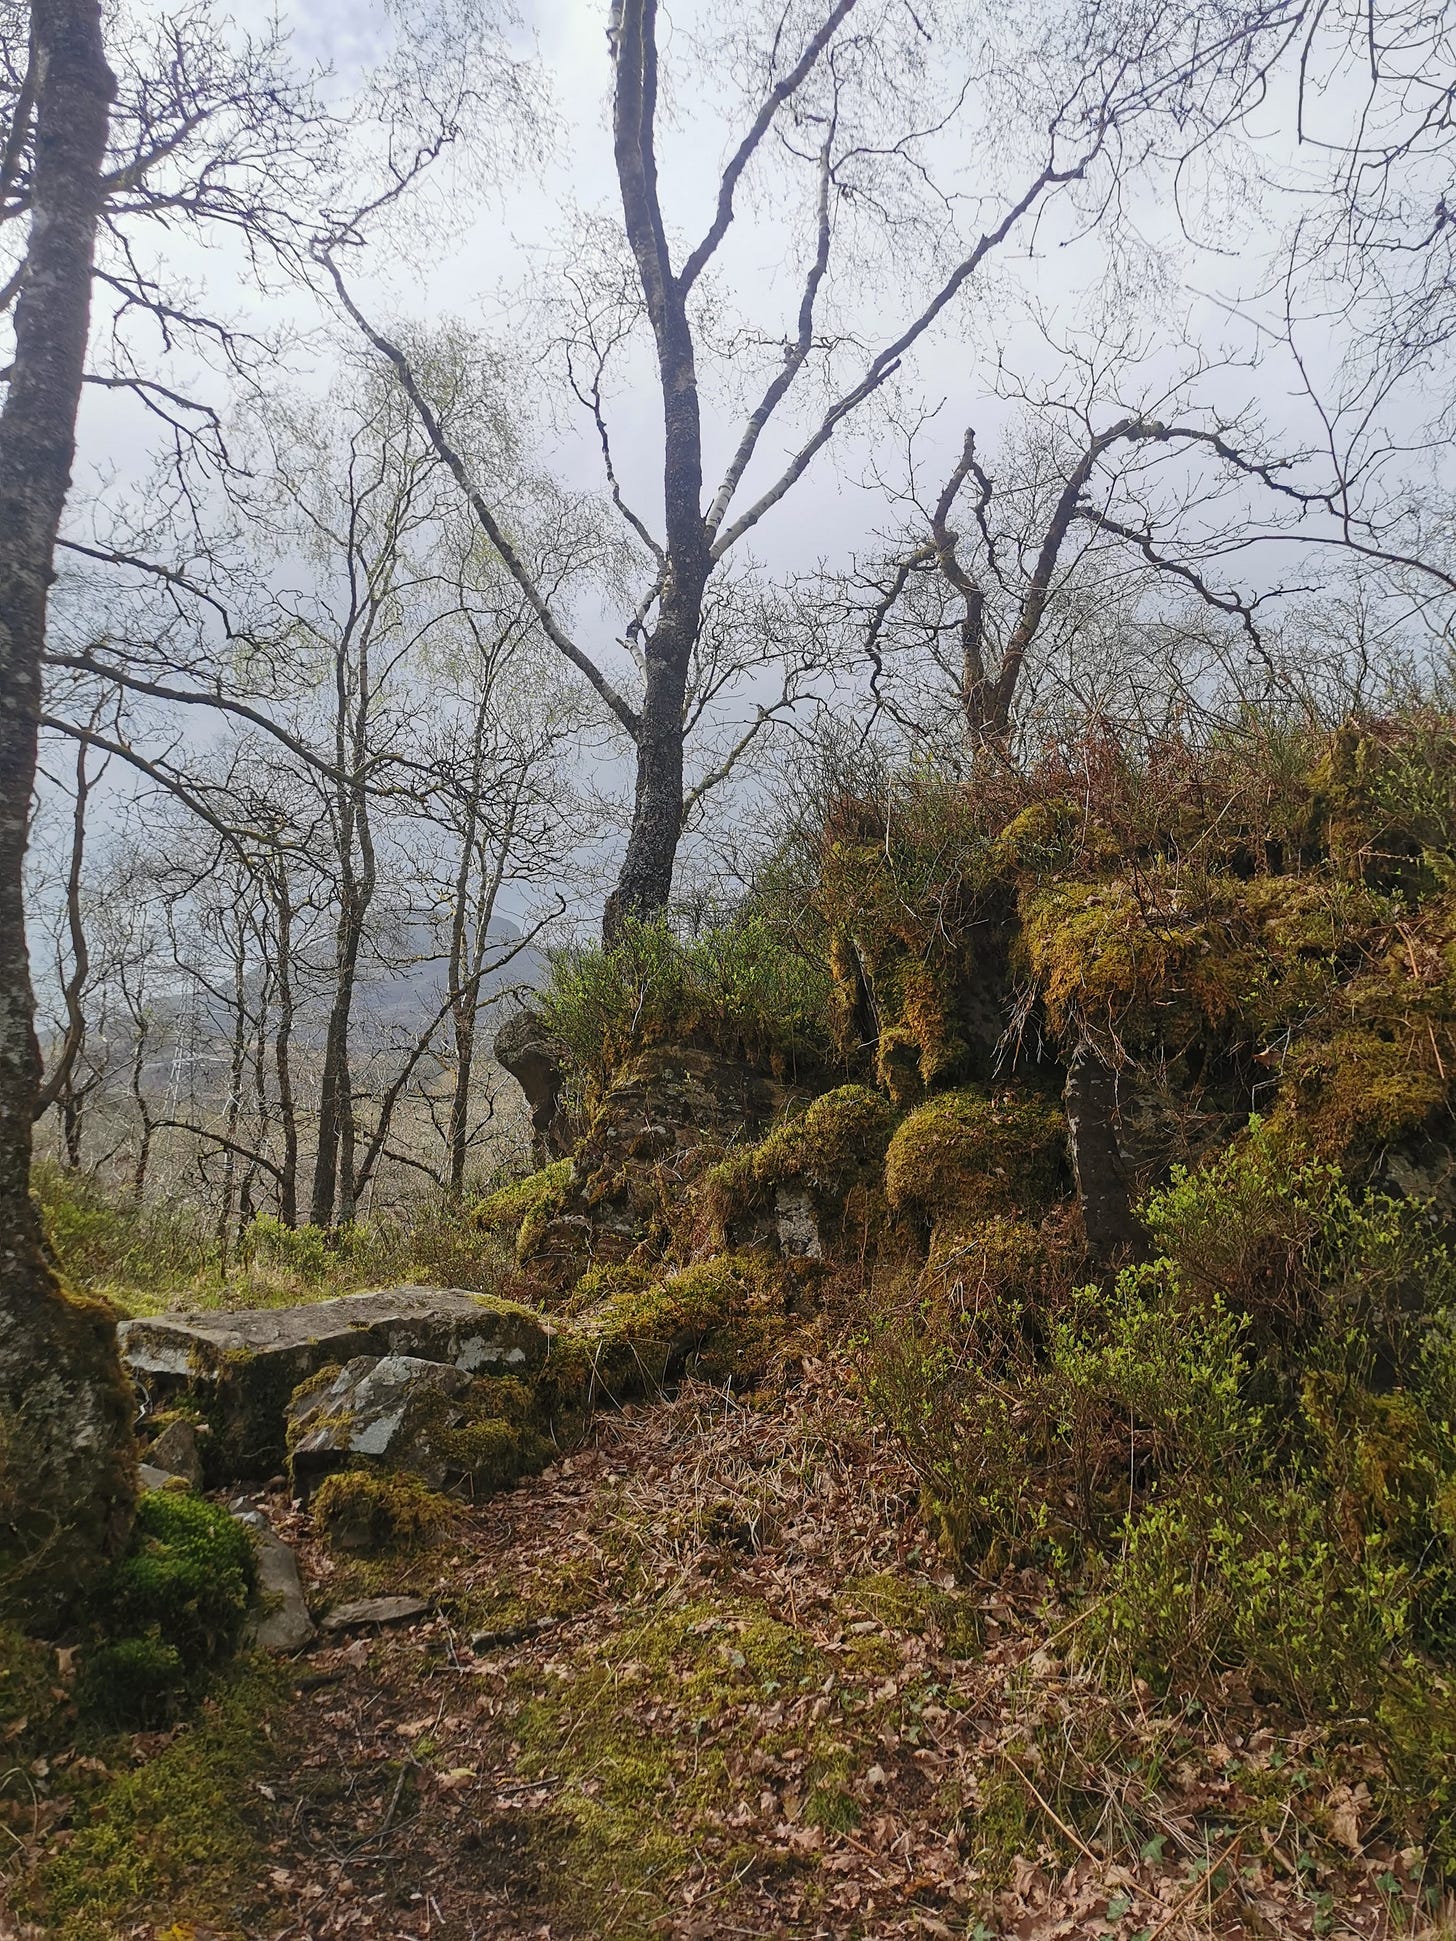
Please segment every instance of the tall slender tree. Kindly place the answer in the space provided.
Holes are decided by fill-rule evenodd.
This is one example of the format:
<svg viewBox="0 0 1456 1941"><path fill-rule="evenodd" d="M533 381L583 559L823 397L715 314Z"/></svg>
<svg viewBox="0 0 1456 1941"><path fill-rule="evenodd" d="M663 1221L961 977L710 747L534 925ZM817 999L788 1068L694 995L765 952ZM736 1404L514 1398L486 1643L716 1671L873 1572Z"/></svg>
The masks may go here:
<svg viewBox="0 0 1456 1941"><path fill-rule="evenodd" d="M110 1313L66 1298L47 1264L29 1186L33 1123L41 1078L22 900L23 865L35 771L47 602L58 529L70 481L88 335L94 250L104 196L102 173L114 81L106 60L98 0L32 0L30 86L16 97L4 153L21 153L34 115L30 227L15 316L13 357L0 423L0 1596L25 1619L42 1622L64 1607L96 1560L125 1540L135 1491L130 1389L121 1372Z"/></svg>

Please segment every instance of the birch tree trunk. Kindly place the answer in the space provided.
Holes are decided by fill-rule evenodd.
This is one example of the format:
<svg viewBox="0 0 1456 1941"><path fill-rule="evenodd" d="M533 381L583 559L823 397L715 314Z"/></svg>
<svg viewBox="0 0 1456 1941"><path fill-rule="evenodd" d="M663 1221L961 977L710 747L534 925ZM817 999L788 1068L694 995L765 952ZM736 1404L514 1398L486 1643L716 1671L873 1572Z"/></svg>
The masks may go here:
<svg viewBox="0 0 1456 1941"><path fill-rule="evenodd" d="M21 1620L39 1626L60 1614L101 1560L125 1542L136 1492L131 1390L120 1365L111 1311L64 1297L47 1263L29 1187L33 1119L41 1078L22 900L22 872L35 771L43 642L56 536L70 480L88 333L94 246L102 198L101 175L114 82L105 58L98 0L31 0L37 74L32 216L8 387L0 417L0 1601Z"/></svg>

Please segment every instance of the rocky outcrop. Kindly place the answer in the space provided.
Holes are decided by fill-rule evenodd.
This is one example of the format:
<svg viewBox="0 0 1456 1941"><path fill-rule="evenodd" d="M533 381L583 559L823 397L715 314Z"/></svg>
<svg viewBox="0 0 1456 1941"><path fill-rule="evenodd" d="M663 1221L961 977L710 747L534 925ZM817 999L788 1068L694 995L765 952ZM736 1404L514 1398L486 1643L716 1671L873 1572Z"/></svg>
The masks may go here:
<svg viewBox="0 0 1456 1941"><path fill-rule="evenodd" d="M519 1382L474 1376L459 1367L404 1354L353 1359L328 1379L304 1386L289 1406L287 1435L293 1489L305 1501L325 1477L343 1469L369 1466L413 1476L432 1490L447 1491L462 1486L479 1496L512 1482L535 1455L546 1456L546 1446L526 1427L531 1395Z"/></svg>
<svg viewBox="0 0 1456 1941"><path fill-rule="evenodd" d="M571 1285L590 1268L637 1259L661 1259L688 1207L691 1194L711 1164L742 1141L756 1139L798 1095L795 1088L753 1067L700 1046L656 1045L636 1056L599 1102L551 1210L522 1241L521 1258L554 1286Z"/></svg>
<svg viewBox="0 0 1456 1941"><path fill-rule="evenodd" d="M496 1061L522 1086L531 1118L533 1145L537 1165L544 1165L566 1153L571 1135L562 1104L564 1076L561 1050L538 1015L528 1009L519 1012L502 1026L493 1044Z"/></svg>
<svg viewBox="0 0 1456 1941"><path fill-rule="evenodd" d="M196 1404L209 1426L203 1457L209 1479L265 1477L281 1469L285 1459L285 1415L293 1390L324 1367L365 1356L404 1355L449 1365L469 1376L530 1374L544 1362L551 1335L545 1322L526 1308L457 1290L405 1287L263 1312L169 1314L123 1324L120 1333L125 1361L151 1407L183 1394Z"/></svg>

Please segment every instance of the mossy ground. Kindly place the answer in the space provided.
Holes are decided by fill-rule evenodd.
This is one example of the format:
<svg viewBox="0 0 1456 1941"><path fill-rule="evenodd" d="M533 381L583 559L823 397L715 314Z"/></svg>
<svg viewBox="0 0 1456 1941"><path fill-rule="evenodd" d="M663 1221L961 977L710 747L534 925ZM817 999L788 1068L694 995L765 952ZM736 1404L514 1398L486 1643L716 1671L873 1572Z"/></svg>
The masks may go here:
<svg viewBox="0 0 1456 1941"><path fill-rule="evenodd" d="M1369 1754L1318 1729L1269 1720L1234 1680L1185 1705L1138 1688L1102 1689L1066 1657L1077 1628L1029 1575L958 1585L924 1541L912 1474L859 1408L843 1365L828 1365L804 1388L753 1408L691 1386L676 1401L601 1419L588 1448L457 1523L436 1543L381 1563L335 1559L275 1502L268 1509L298 1540L321 1601L391 1587L430 1597L436 1614L414 1628L344 1638L274 1672L243 1662L180 1729L107 1746L109 1776L76 1773L71 1817L37 1839L16 1814L31 1862L11 1877L19 1917L63 1941L404 1937L520 1941L521 1936L1058 1934L1075 1937L1287 1935L1420 1929L1425 1860L1383 1815Z"/></svg>
<svg viewBox="0 0 1456 1941"><path fill-rule="evenodd" d="M142 1933L207 1929L228 1936L255 1933L266 1860L266 1796L259 1791L277 1764L275 1726L288 1686L274 1666L245 1659L221 1676L194 1718L126 1770L128 1746L105 1741L55 1769L56 1788L73 1785L68 1828L52 1837L48 1851L17 1888L15 1910L56 1941L108 1941L150 1919Z"/></svg>

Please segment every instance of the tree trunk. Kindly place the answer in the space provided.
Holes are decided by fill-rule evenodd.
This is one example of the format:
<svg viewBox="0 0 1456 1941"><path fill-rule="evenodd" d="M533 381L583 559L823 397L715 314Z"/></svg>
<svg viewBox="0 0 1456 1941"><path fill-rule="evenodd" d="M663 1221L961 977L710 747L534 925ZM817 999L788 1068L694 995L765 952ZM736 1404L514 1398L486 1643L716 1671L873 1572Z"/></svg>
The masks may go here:
<svg viewBox="0 0 1456 1941"><path fill-rule="evenodd" d="M0 423L0 1600L23 1621L41 1625L57 1618L128 1535L136 1487L131 1390L119 1362L113 1316L103 1306L67 1300L48 1267L29 1186L33 1116L41 1080L24 922L22 874L36 761L46 609L56 536L69 484L88 333L93 253L102 197L100 179L114 82L105 60L98 0L34 0L31 12L38 74L32 223L16 316L14 357Z"/></svg>
<svg viewBox="0 0 1456 1941"><path fill-rule="evenodd" d="M683 715L688 669L701 611L701 588L688 613L676 609L665 618L648 646L645 689L638 743L634 812L628 846L617 884L607 901L603 921L603 939L609 947L619 939L625 922L645 920L664 909L669 902L683 813Z"/></svg>
<svg viewBox="0 0 1456 1941"><path fill-rule="evenodd" d="M292 910L284 865L278 863L274 897L277 942L278 1018L274 1043L274 1058L283 1146L283 1155L279 1183L279 1219L286 1228L297 1228L297 1196L299 1146L296 1109L292 1079L291 1042L294 1019L294 999L292 979Z"/></svg>

